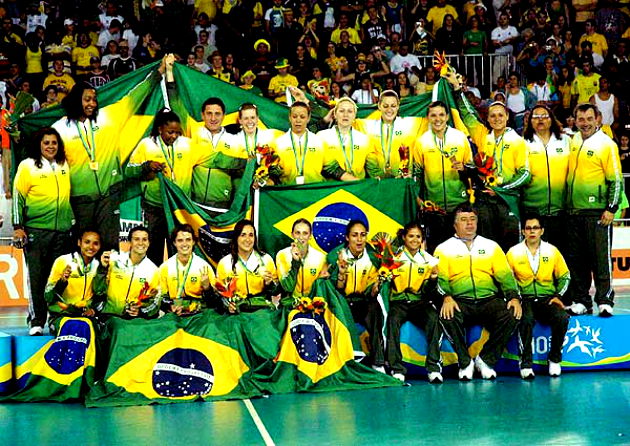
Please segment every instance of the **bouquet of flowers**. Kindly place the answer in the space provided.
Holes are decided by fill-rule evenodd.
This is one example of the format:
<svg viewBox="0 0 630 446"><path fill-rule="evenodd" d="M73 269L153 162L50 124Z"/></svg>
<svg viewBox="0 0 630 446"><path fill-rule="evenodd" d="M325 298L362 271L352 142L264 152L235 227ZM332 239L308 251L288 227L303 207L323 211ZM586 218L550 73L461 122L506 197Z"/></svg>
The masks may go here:
<svg viewBox="0 0 630 446"><path fill-rule="evenodd" d="M215 283L215 288L221 297L224 305L228 310L232 309L232 311L239 312L239 308L245 301L246 297L237 292L237 277L234 275L230 275L223 281L217 279Z"/></svg>
<svg viewBox="0 0 630 446"><path fill-rule="evenodd" d="M409 147L407 146L401 145L398 150L399 154L400 160L398 175L400 177L404 177L408 176L410 172L409 163Z"/></svg>
<svg viewBox="0 0 630 446"><path fill-rule="evenodd" d="M320 315L324 313L327 308L327 303L324 298L320 297L315 297L312 299L308 297L302 297L298 298L295 298L294 307L296 309L302 313L311 313L315 315Z"/></svg>
<svg viewBox="0 0 630 446"><path fill-rule="evenodd" d="M267 182L271 174L278 174L279 168L279 157L274 150L267 145L256 146L255 151L258 166L254 174L254 182L262 186Z"/></svg>
<svg viewBox="0 0 630 446"><path fill-rule="evenodd" d="M494 167L494 158L489 155L485 155L479 152L474 156L474 162L481 180L485 186L494 186L498 185L499 179L496 175Z"/></svg>
<svg viewBox="0 0 630 446"><path fill-rule="evenodd" d="M395 260L395 253L392 245L393 239L389 233L379 232L372 239L370 243L376 251L375 256L381 260L381 265L378 271L379 280L382 282L386 281L390 281L397 277L393 272L404 264Z"/></svg>

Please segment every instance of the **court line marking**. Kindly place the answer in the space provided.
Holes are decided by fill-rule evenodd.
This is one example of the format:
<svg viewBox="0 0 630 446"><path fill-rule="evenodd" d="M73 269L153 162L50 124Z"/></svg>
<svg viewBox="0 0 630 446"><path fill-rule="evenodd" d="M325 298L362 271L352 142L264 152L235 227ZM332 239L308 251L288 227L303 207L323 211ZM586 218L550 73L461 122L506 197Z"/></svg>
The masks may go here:
<svg viewBox="0 0 630 446"><path fill-rule="evenodd" d="M264 424L253 405L250 399L242 400L245 405L257 428L266 446L275 446L274 442L267 430Z"/></svg>

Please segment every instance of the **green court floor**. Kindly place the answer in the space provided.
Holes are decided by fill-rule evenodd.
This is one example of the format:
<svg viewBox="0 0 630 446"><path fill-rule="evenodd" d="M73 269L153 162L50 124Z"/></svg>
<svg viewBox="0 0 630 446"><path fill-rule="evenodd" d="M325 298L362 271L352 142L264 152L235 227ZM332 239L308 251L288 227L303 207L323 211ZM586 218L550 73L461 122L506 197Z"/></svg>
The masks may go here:
<svg viewBox="0 0 630 446"><path fill-rule="evenodd" d="M451 379L437 386L414 380L410 387L318 394L290 394L252 400L253 411L249 411L244 401L234 401L120 408L88 409L79 404L0 404L0 445L186 445L213 445L266 444L289 445L404 445L408 444L455 445L593 445L630 444L630 371L568 373L557 379L538 376L534 382L524 382L515 376L500 376L496 382L475 381L465 384Z"/></svg>

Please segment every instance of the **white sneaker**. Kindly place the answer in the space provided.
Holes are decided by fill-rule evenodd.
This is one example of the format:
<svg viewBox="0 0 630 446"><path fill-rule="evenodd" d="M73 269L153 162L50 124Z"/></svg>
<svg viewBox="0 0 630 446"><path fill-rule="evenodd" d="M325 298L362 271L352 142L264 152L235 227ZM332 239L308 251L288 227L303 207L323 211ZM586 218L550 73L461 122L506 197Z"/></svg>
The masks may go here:
<svg viewBox="0 0 630 446"><path fill-rule="evenodd" d="M572 315L581 315L586 314L588 310L587 309L585 305L581 303L573 303L573 304L569 306L566 308L568 312Z"/></svg>
<svg viewBox="0 0 630 446"><path fill-rule="evenodd" d="M482 378L487 380L496 379L496 374L495 370L490 367L478 356L474 360L475 369L480 373Z"/></svg>
<svg viewBox="0 0 630 446"><path fill-rule="evenodd" d="M29 336L42 336L43 334L43 328L39 326L34 326L30 328L29 332Z"/></svg>
<svg viewBox="0 0 630 446"><path fill-rule="evenodd" d="M462 369L460 367L459 372L459 380L464 381L468 381L472 380L473 376L474 368L474 362L471 358L469 365Z"/></svg>
<svg viewBox="0 0 630 446"><path fill-rule="evenodd" d="M550 361L548 363L549 371L549 375L553 377L556 377L561 375L561 364Z"/></svg>
<svg viewBox="0 0 630 446"><path fill-rule="evenodd" d="M386 372L384 366L373 365L372 368L376 371L385 374Z"/></svg>
<svg viewBox="0 0 630 446"><path fill-rule="evenodd" d="M428 381L433 384L436 384L443 383L443 378L440 372L429 372L428 375Z"/></svg>
<svg viewBox="0 0 630 446"><path fill-rule="evenodd" d="M402 382L405 382L405 375L401 373L394 373L392 376Z"/></svg>
<svg viewBox="0 0 630 446"><path fill-rule="evenodd" d="M601 304L598 306L599 312L599 316L602 317L611 317L613 314L613 308L611 305L605 304Z"/></svg>
<svg viewBox="0 0 630 446"><path fill-rule="evenodd" d="M521 378L524 380L529 380L534 379L535 375L532 368L524 368L520 370L520 372Z"/></svg>

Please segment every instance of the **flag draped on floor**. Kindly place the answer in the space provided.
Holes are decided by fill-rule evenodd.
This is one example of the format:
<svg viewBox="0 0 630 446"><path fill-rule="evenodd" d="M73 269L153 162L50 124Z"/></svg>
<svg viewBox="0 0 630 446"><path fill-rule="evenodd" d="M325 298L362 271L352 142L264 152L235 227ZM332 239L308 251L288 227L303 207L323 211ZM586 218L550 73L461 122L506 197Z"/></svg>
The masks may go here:
<svg viewBox="0 0 630 446"><path fill-rule="evenodd" d="M285 327L279 351L275 359L256 371L256 380L261 389L271 393L304 392L323 392L375 387L397 386L402 385L400 381L370 368L354 360L354 353L359 347L359 341L355 334L355 327L350 310L346 302L338 293L330 281L319 279L314 283L310 298L304 300L298 308L285 312ZM317 299L327 302L325 307L314 305Z"/></svg>
<svg viewBox="0 0 630 446"><path fill-rule="evenodd" d="M330 182L293 186L263 188L260 193L258 212L259 243L261 248L267 252L274 253L290 245L292 241L291 231L294 221L299 218L305 218L313 224L312 246L323 252L328 252L345 242L345 227L351 219L363 221L368 229L368 238L379 232L394 232L404 224L414 219L416 214L416 184L410 179L389 179L377 180L369 179L355 182Z"/></svg>
<svg viewBox="0 0 630 446"><path fill-rule="evenodd" d="M85 318L63 318L60 323L59 331L57 337L46 344L26 362L17 367L16 376L19 385L24 384L21 389L5 399L16 401L58 401L79 400L83 398L85 389L93 382L96 362L96 344L95 333L91 319Z"/></svg>
<svg viewBox="0 0 630 446"><path fill-rule="evenodd" d="M126 320L114 318L109 321L106 331L109 360L104 376L90 391L86 398L86 406L91 407L161 403L184 402L200 399L207 400L240 399L260 395L260 391L252 378L252 368L275 356L281 333L276 327L279 313L268 311L260 311L255 313L224 316L210 310L193 316L181 317L171 314L155 320Z"/></svg>

